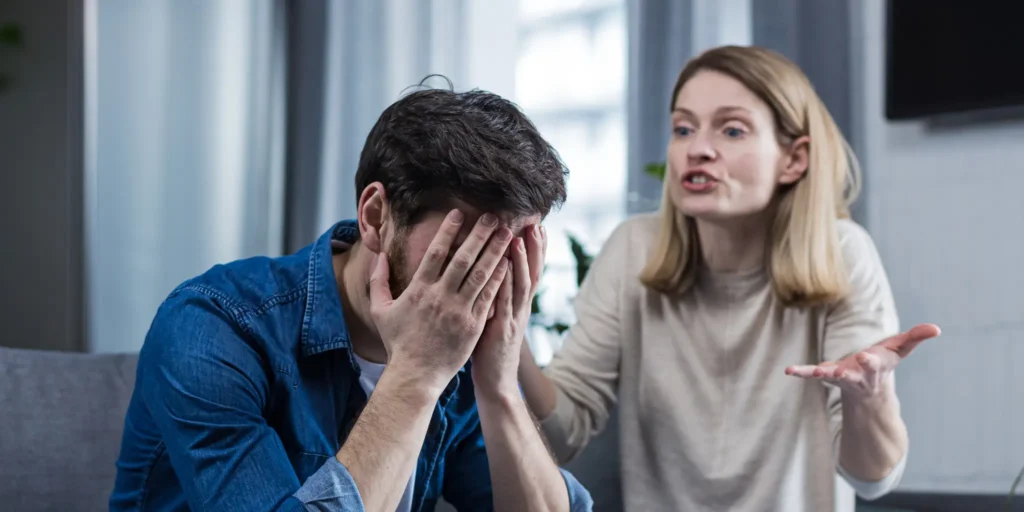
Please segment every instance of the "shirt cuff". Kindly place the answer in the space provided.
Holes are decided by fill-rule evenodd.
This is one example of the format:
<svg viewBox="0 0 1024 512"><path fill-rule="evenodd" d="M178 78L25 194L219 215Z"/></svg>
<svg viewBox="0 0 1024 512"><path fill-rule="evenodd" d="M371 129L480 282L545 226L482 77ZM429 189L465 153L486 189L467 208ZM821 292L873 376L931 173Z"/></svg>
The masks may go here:
<svg viewBox="0 0 1024 512"><path fill-rule="evenodd" d="M882 497L896 488L900 481L904 472L907 460L908 451L905 451L901 459L885 477L877 481L862 481L850 475L843 469L841 465L838 466L839 472L842 476L851 486L860 497L866 500L873 500Z"/></svg>
<svg viewBox="0 0 1024 512"><path fill-rule="evenodd" d="M569 496L570 512L589 512L593 510L594 503L591 495L586 489L571 473L564 469L560 468L559 469L565 481Z"/></svg>
<svg viewBox="0 0 1024 512"><path fill-rule="evenodd" d="M365 510L362 500L355 482L348 470L336 457L330 457L317 472L310 476L298 491L294 494L295 498L302 502L307 511L325 511L340 510L361 512Z"/></svg>

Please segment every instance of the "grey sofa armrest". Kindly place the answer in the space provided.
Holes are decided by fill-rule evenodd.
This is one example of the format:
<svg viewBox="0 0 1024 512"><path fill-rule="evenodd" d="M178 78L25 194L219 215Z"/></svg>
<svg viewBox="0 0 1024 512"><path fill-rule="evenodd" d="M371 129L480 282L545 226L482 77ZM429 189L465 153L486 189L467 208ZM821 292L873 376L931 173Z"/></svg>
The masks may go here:
<svg viewBox="0 0 1024 512"><path fill-rule="evenodd" d="M118 456L126 409L133 390L137 355L84 354L0 348L0 509L25 511L44 510L106 510L115 475L115 461Z"/></svg>

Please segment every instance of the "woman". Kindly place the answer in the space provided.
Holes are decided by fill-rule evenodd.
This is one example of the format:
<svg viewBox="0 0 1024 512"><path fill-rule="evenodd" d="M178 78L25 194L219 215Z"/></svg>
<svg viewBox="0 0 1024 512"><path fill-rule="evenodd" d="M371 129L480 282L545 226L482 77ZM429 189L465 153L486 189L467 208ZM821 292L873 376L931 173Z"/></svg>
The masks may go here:
<svg viewBox="0 0 1024 512"><path fill-rule="evenodd" d="M922 325L900 335L891 291L877 251L867 233L849 219L848 206L857 189L857 167L843 136L801 70L775 52L751 47L720 47L698 56L681 71L671 99L671 129L661 213L632 218L617 229L596 259L575 301L578 321L549 367L540 371L526 347L519 373L524 392L560 462L574 457L605 424L614 403L619 404L623 491L627 510L775 510L787 512L853 510L853 497L834 488L836 470L867 499L884 494L898 482L905 463L908 441L894 389L893 368L921 341L939 335L936 325Z"/></svg>

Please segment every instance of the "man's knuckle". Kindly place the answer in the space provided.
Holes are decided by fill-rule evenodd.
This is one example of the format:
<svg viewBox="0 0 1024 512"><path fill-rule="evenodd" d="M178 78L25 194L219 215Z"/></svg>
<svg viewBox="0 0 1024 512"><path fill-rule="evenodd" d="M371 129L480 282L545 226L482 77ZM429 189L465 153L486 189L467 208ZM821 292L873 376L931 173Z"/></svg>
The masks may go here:
<svg viewBox="0 0 1024 512"><path fill-rule="evenodd" d="M470 259L464 256L459 256L454 258L450 264L455 269L460 271L464 271L470 267L472 263Z"/></svg>
<svg viewBox="0 0 1024 512"><path fill-rule="evenodd" d="M436 311L436 315L443 324L455 327L456 329L461 328L463 321L463 313L459 310L448 307L445 308L442 308Z"/></svg>
<svg viewBox="0 0 1024 512"><path fill-rule="evenodd" d="M489 277L488 273L482 269L475 269L471 274L471 278L475 284L480 284L486 282Z"/></svg>
<svg viewBox="0 0 1024 512"><path fill-rule="evenodd" d="M429 247L425 256L427 260L433 263L443 263L447 256L447 252L443 247L436 246Z"/></svg>

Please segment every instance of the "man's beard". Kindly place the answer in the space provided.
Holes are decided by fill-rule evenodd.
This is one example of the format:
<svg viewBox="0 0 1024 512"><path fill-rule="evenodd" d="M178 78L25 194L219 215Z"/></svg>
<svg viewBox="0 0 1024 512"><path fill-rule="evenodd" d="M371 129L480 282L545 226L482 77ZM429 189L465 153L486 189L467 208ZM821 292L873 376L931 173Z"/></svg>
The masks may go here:
<svg viewBox="0 0 1024 512"><path fill-rule="evenodd" d="M406 249L407 233L400 229L391 240L386 251L386 255L388 259L389 273L389 283L392 297L396 299L402 294L409 285L411 281L411 277L406 264Z"/></svg>

